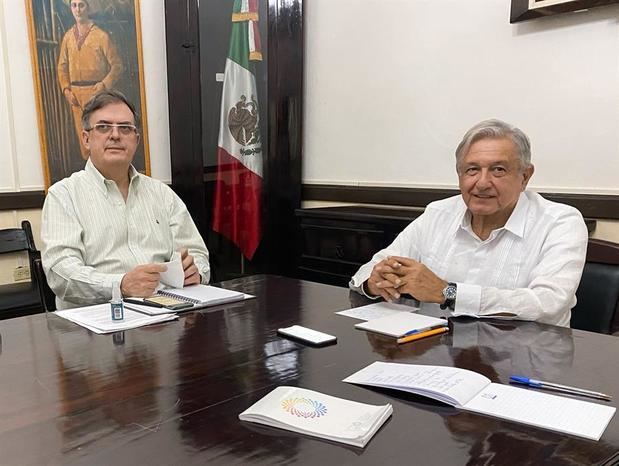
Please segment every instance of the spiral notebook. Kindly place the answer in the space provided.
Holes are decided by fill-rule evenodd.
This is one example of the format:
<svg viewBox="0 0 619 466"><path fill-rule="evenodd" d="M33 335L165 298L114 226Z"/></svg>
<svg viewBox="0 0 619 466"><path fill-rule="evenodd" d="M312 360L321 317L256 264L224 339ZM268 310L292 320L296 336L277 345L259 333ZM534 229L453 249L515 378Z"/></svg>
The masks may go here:
<svg viewBox="0 0 619 466"><path fill-rule="evenodd" d="M158 291L155 295L170 297L183 302L193 303L195 307L202 307L211 306L244 299L244 293L212 286L199 284L178 288L166 288Z"/></svg>
<svg viewBox="0 0 619 466"><path fill-rule="evenodd" d="M190 310L229 303L253 297L244 293L206 285L192 285L182 288L167 288L160 290L150 298L129 298L125 299L125 308L132 309L146 314L155 315L169 312L170 309L177 311L184 310ZM178 303L188 303L190 306L177 307ZM157 304L148 304L147 301L153 301Z"/></svg>

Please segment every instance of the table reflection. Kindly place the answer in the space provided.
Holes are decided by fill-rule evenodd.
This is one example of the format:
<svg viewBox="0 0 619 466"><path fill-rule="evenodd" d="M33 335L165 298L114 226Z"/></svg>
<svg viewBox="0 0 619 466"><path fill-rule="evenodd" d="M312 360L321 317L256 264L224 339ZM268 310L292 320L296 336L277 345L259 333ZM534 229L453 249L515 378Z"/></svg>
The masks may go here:
<svg viewBox="0 0 619 466"><path fill-rule="evenodd" d="M261 441L261 436L248 429L246 435L238 436L239 422L236 415L218 417L217 429L206 428L213 413L230 401L240 398L246 407L253 403L253 393L260 390L265 392L296 377L298 372L298 347L291 343L274 337L264 330L274 327L269 321L278 317L259 309L266 304L260 300L253 300L236 307L232 305L227 308L188 315L183 320L184 329L179 341L178 393L179 403L177 408L181 419L179 429L184 439L196 450L214 449L239 458L251 457L255 460L261 458L287 458L294 450L299 438L293 437L285 440L286 448L282 453L282 446Z"/></svg>
<svg viewBox="0 0 619 466"><path fill-rule="evenodd" d="M70 333L60 333L68 323L55 319L51 324L55 331L54 343L57 384L60 401L56 426L62 437L64 451L76 450L96 438L100 438L120 430L136 431L154 423L159 419L159 411L156 397L159 378L159 360L149 341L140 341L140 334L135 332L124 335L95 335L88 330L72 327Z"/></svg>

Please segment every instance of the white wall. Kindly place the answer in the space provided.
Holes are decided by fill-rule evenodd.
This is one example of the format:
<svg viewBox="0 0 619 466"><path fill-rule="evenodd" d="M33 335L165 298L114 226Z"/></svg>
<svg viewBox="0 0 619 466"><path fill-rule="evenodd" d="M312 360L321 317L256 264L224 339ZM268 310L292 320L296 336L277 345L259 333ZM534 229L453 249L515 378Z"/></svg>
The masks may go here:
<svg viewBox="0 0 619 466"><path fill-rule="evenodd" d="M37 123L35 97L25 4L25 0L0 0L0 164L3 168L0 172L0 192L8 192L44 189L44 181ZM145 85L152 176L166 182L171 182L168 119L166 54L164 20L164 0L143 0L140 4Z"/></svg>
<svg viewBox="0 0 619 466"><path fill-rule="evenodd" d="M497 117L520 126L531 138L536 169L531 186L535 189L556 192L619 194L619 24L619 4L585 12L554 16L515 25L509 25L510 0L312 0L304 5L306 16L306 84L303 182L314 183L435 187L456 187L453 151L466 129L484 118Z"/></svg>

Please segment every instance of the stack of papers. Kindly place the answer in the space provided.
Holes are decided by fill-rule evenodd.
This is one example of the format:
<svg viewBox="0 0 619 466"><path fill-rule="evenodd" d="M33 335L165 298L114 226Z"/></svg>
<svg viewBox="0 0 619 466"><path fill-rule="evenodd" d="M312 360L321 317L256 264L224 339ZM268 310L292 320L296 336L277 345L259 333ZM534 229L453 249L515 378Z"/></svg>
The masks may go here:
<svg viewBox="0 0 619 466"><path fill-rule="evenodd" d="M110 304L102 304L57 311L54 313L59 316L84 327L98 334L102 334L131 329L175 319L178 315L171 313L160 314L156 316L146 315L142 313L125 308L124 311L124 319L116 321L111 319L111 313Z"/></svg>
<svg viewBox="0 0 619 466"><path fill-rule="evenodd" d="M281 386L275 389L238 416L240 420L262 424L347 444L363 448L385 421L391 416L393 409L391 405L377 406L355 402L296 387Z"/></svg>
<svg viewBox="0 0 619 466"><path fill-rule="evenodd" d="M401 313L409 313L418 311L420 308L401 304L385 302L380 302L367 305L336 312L336 314L366 321Z"/></svg>
<svg viewBox="0 0 619 466"><path fill-rule="evenodd" d="M595 403L533 391L514 386L493 383L483 375L464 369L454 367L375 362L345 379L344 382L400 390L432 398L464 410L495 417L594 440L599 440L615 412L616 408Z"/></svg>

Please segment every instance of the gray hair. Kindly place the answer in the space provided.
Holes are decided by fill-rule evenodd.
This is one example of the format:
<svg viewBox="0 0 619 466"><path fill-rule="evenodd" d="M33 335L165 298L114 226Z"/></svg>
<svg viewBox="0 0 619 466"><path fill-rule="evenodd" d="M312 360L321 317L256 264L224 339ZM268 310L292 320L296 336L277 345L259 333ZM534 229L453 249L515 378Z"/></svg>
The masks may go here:
<svg viewBox="0 0 619 466"><path fill-rule="evenodd" d="M135 126L139 128L140 121L139 120L139 116L133 104L128 100L124 94L117 90L113 89L105 90L98 93L94 96L85 104L81 120L83 129L90 130L90 118L93 113L108 105L116 103L123 103L132 111Z"/></svg>
<svg viewBox="0 0 619 466"><path fill-rule="evenodd" d="M501 120L495 119L488 119L477 124L468 130L459 144L455 152L457 167L463 157L467 154L472 144L483 139L487 139L508 138L513 142L519 157L521 170L528 168L531 164L531 147L529 139L522 130Z"/></svg>

